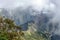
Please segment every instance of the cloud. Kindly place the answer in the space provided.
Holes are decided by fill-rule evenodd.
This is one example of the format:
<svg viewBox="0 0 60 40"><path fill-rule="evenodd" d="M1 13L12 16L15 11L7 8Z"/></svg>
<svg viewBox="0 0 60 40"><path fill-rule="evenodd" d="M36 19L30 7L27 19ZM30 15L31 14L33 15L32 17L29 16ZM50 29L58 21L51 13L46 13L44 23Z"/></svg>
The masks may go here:
<svg viewBox="0 0 60 40"><path fill-rule="evenodd" d="M0 8L14 8L19 6L23 6L26 5L24 6L28 5L28 0L0 0Z"/></svg>
<svg viewBox="0 0 60 40"><path fill-rule="evenodd" d="M40 8L46 4L47 2L48 4L48 0L0 0L0 8L15 8L20 6L21 8L21 6L24 7L30 6L30 5L35 7L36 9L39 5Z"/></svg>
<svg viewBox="0 0 60 40"><path fill-rule="evenodd" d="M59 25L56 27L59 28L55 30L57 31L53 32L58 35L60 35L60 4L60 0L49 0L52 2L56 5L56 9L53 11L55 12L53 17L51 21L52 21L54 25L54 23L59 23Z"/></svg>

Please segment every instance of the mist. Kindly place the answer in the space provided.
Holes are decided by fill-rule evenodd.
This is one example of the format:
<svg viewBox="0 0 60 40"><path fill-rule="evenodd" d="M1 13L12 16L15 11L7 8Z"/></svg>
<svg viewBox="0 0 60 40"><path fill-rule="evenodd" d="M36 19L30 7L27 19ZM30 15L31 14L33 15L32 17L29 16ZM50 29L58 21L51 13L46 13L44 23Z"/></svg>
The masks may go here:
<svg viewBox="0 0 60 40"><path fill-rule="evenodd" d="M60 0L52 0L50 1L52 2L56 5L56 9L54 10L55 12L54 16L51 21L54 23L52 24L58 23L59 25L56 27L58 27L54 33L58 35L60 35L60 5L60 1L59 3Z"/></svg>
<svg viewBox="0 0 60 40"><path fill-rule="evenodd" d="M13 10L18 7L22 8L24 10L30 6L34 9L32 10L38 11L39 12L44 11L44 15L45 13L48 17L49 16L53 15L52 19L49 20L48 23L53 23L54 26L57 22L59 25L57 27L59 28L54 30L56 31L53 31L54 33L60 35L60 0L41 0L41 3L40 0L0 0L0 8L4 8L9 10ZM41 13L30 13L30 15L35 16ZM48 13L47 11L53 12L52 13ZM12 12L11 15L13 15ZM34 20L37 21L39 20ZM44 10L48 10L46 11ZM10 13L9 12L9 14L10 14Z"/></svg>

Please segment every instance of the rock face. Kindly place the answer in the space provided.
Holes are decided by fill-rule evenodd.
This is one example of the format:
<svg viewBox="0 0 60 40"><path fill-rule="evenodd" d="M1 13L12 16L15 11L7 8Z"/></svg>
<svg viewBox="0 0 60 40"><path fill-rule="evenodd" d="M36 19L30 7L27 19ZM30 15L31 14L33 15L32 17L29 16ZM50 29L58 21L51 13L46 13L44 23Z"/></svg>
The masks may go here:
<svg viewBox="0 0 60 40"><path fill-rule="evenodd" d="M60 35L53 35L51 38L51 40L60 40Z"/></svg>

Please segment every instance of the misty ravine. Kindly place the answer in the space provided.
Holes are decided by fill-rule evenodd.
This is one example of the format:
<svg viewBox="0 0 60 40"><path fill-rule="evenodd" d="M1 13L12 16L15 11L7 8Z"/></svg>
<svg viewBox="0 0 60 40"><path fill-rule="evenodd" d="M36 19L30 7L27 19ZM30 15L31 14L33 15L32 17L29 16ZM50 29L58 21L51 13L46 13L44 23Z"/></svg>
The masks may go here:
<svg viewBox="0 0 60 40"><path fill-rule="evenodd" d="M32 32L37 31L35 32L40 32L45 33L50 35L48 36L52 39L49 40L60 40L60 0L0 0L0 16L4 16L2 17L13 19L15 21L16 25L22 26L22 30L25 31L27 31L28 30ZM30 27L28 26L29 24L30 22L31 28L30 30L29 29Z"/></svg>

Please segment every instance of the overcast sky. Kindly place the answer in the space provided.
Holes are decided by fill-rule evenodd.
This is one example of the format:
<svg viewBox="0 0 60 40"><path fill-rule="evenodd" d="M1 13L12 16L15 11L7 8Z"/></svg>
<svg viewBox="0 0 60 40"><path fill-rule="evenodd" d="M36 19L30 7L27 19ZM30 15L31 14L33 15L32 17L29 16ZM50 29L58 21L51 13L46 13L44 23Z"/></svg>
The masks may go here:
<svg viewBox="0 0 60 40"><path fill-rule="evenodd" d="M14 8L14 7L18 7L18 6L29 6L29 5L32 5L32 3L36 2L36 0L0 0L0 8ZM60 0L41 0L42 1L43 1L42 4L40 3L40 5L43 5L44 2L46 2L46 3L50 1L51 2L59 3L60 4ZM39 5L39 3L38 4ZM40 0L39 0L40 1ZM37 4L36 5L37 5Z"/></svg>
<svg viewBox="0 0 60 40"><path fill-rule="evenodd" d="M14 8L14 7L22 6L25 5L25 4L28 5L28 0L0 0L0 8ZM27 3L27 4L26 4Z"/></svg>
<svg viewBox="0 0 60 40"><path fill-rule="evenodd" d="M18 7L23 7L24 8L30 6L32 6L34 9L41 10L45 7L45 9L47 9L54 10L55 12L56 4L59 5L60 4L60 0L0 0L0 8L4 8L11 9ZM59 6L58 9L60 8Z"/></svg>
<svg viewBox="0 0 60 40"><path fill-rule="evenodd" d="M27 6L32 5L32 3L36 2L36 0L0 0L0 8L14 8L20 6ZM48 0L40 0L43 1L42 3L46 2L47 4ZM36 3L36 5L37 5L37 4ZM39 5L39 4L38 3L38 5ZM40 3L40 5L41 5L41 4Z"/></svg>
<svg viewBox="0 0 60 40"><path fill-rule="evenodd" d="M39 11L43 9L43 8L51 10L55 10L55 6L54 2L53 4L54 0L53 1L49 0L0 0L0 8L2 8L13 9L17 7L21 7L25 8L29 6L30 6L34 7L32 8Z"/></svg>

